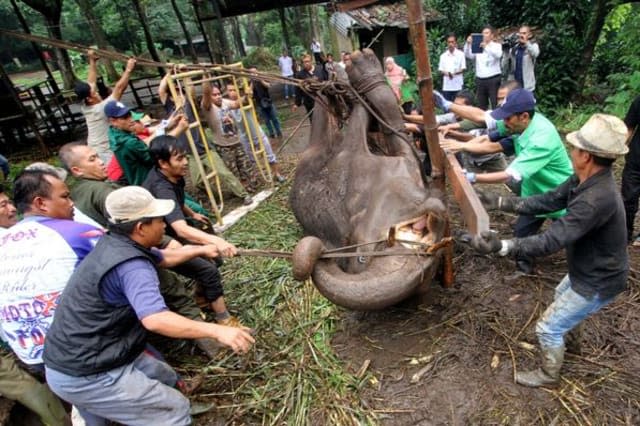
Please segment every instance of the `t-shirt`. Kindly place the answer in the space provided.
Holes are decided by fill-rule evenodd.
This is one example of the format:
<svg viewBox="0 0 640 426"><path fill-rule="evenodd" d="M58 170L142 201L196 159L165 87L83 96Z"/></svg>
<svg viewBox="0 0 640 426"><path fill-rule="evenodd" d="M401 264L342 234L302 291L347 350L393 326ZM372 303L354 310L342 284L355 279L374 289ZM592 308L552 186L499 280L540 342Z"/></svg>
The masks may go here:
<svg viewBox="0 0 640 426"><path fill-rule="evenodd" d="M60 296L76 266L93 248L103 233L100 229L68 220L39 217L28 217L6 231L0 239L0 308L4 337L18 357L27 364L41 364L45 337L51 325Z"/></svg>
<svg viewBox="0 0 640 426"><path fill-rule="evenodd" d="M223 98L221 108L211 102L209 110L202 109L209 128L211 130L213 137L213 144L221 146L233 146L239 143L237 132L233 124L230 129L225 130L222 125L224 115L228 114L231 109L232 101L228 99Z"/></svg>
<svg viewBox="0 0 640 426"><path fill-rule="evenodd" d="M104 112L104 108L106 104L114 99L111 95L100 103L89 106L83 103L81 106L81 111L85 117L88 132L87 139L88 146L94 148L98 154L107 154L111 155L111 151L109 145L109 135L108 137L109 122L107 117Z"/></svg>
<svg viewBox="0 0 640 426"><path fill-rule="evenodd" d="M158 275L154 267L147 259L135 258L118 265L106 274L102 279L100 285L100 294L106 302L116 307L130 305L136 313L137 317L141 320L150 315L168 310L165 302L160 293Z"/></svg>
<svg viewBox="0 0 640 426"><path fill-rule="evenodd" d="M525 197L544 193L555 188L567 180L573 173L572 165L566 150L554 125L540 113L536 112L530 123L522 134L513 136L516 156L515 160L507 167L506 172L516 180L522 180L521 196ZM548 215L550 217L560 217L564 212Z"/></svg>
<svg viewBox="0 0 640 426"><path fill-rule="evenodd" d="M294 72L293 71L293 65L292 58L288 56L281 56L278 60L278 64L280 68L282 76L289 77L293 76Z"/></svg>
<svg viewBox="0 0 640 426"><path fill-rule="evenodd" d="M153 168L148 175L142 186L148 190L156 199L168 199L173 200L175 204L172 212L165 216L164 219L167 225L166 234L174 237L178 236L172 228L171 224L179 220L186 220L182 208L185 203L185 183L182 177L175 184L165 177L159 169Z"/></svg>
<svg viewBox="0 0 640 426"><path fill-rule="evenodd" d="M466 69L466 60L463 52L456 48L452 54L448 49L440 56L438 70L443 73L444 73L442 91L458 91L462 89L464 81L463 80L463 74L453 75L452 79L446 74L450 72L453 74Z"/></svg>

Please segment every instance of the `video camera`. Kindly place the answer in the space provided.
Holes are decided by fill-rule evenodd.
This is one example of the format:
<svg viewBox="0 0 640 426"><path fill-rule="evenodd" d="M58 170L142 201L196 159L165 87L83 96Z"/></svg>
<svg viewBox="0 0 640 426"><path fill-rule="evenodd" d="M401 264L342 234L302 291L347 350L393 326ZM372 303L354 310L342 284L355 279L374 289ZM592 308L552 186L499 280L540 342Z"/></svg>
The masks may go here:
<svg viewBox="0 0 640 426"><path fill-rule="evenodd" d="M513 32L513 33L503 36L502 45L502 49L506 51L511 49L518 44L519 40L519 36L517 32Z"/></svg>

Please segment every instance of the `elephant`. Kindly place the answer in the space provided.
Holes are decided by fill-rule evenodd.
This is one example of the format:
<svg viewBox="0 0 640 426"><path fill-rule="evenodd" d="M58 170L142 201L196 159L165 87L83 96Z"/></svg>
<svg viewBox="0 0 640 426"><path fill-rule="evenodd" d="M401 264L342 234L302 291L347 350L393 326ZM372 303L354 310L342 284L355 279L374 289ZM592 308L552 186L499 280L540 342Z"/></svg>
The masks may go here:
<svg viewBox="0 0 640 426"><path fill-rule="evenodd" d="M316 107L313 113L308 147L300 156L289 197L290 205L305 233L321 241L323 250L355 245L358 256L339 259L314 259L311 276L314 284L323 295L335 304L354 310L378 310L396 304L430 283L440 262L440 256L365 256L370 251L407 251L406 245L388 238L390 230L399 239L431 244L441 240L445 232L446 218L443 193L430 186L422 170L416 150L402 131L404 122L394 94L385 82L381 64L371 49L353 52L345 74L337 78L345 79L372 108L377 118L360 102L352 102L349 117L342 124L331 112L331 108ZM303 247L302 253L318 250L317 244L315 248ZM322 104L330 104L332 100L324 97Z"/></svg>

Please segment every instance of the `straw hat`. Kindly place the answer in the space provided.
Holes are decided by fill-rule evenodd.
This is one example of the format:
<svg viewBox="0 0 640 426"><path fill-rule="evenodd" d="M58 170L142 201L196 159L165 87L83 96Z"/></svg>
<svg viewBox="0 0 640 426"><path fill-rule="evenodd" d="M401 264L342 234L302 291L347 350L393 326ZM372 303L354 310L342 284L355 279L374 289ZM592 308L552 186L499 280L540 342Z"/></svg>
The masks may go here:
<svg viewBox="0 0 640 426"><path fill-rule="evenodd" d="M623 121L617 117L611 115L601 114L594 114L579 130L567 134L566 138L568 142L578 148L604 158L615 158L623 155L628 152L628 148L626 144L627 134L627 128Z"/></svg>

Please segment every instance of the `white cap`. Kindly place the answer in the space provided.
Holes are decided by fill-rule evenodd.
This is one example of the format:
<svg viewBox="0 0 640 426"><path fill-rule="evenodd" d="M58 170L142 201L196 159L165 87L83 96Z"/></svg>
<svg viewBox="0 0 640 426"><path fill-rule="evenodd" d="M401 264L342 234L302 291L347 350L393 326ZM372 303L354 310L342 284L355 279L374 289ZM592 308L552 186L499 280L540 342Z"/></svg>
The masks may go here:
<svg viewBox="0 0 640 426"><path fill-rule="evenodd" d="M165 216L171 212L174 208L175 204L173 200L155 199L149 191L139 186L128 186L116 190L110 193L105 200L105 206L110 218L110 222L117 223L131 222L145 218L152 218Z"/></svg>
<svg viewBox="0 0 640 426"><path fill-rule="evenodd" d="M579 130L567 134L566 138L568 142L578 148L604 158L615 158L623 155L628 152L628 148L626 144L627 134L627 128L624 122L617 117L611 115L601 114L594 114L589 119Z"/></svg>

